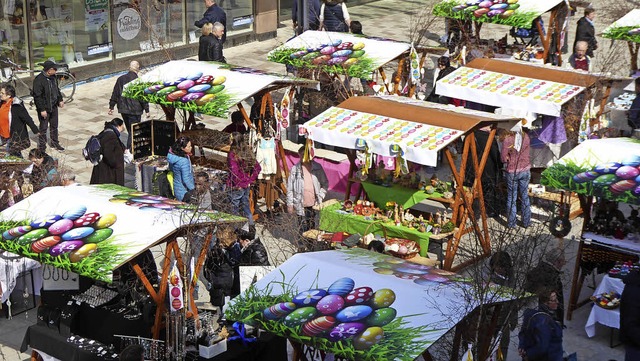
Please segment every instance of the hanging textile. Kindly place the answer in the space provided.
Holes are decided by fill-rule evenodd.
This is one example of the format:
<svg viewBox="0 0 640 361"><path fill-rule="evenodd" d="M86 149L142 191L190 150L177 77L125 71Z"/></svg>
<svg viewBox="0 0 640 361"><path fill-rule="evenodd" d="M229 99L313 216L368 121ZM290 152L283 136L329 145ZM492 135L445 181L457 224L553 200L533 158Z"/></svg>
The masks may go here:
<svg viewBox="0 0 640 361"><path fill-rule="evenodd" d="M593 130L591 128L591 121L595 116L596 114L594 106L596 100L592 98L592 99L588 101L583 112L581 119L579 128L578 141L580 143L588 139Z"/></svg>
<svg viewBox="0 0 640 361"><path fill-rule="evenodd" d="M277 173L276 147L276 143L275 138L271 137L272 138L260 138L257 148L256 153L256 161L261 165L261 171L258 177L260 179L268 179Z"/></svg>

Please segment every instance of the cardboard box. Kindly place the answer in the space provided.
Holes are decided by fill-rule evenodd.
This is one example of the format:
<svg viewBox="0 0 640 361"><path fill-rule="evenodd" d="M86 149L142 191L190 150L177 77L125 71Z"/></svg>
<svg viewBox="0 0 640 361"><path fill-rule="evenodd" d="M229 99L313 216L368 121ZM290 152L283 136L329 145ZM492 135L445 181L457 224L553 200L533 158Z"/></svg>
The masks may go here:
<svg viewBox="0 0 640 361"><path fill-rule="evenodd" d="M226 339L207 347L208 346L199 345L199 356L208 359L212 358L222 353L227 351L227 340Z"/></svg>

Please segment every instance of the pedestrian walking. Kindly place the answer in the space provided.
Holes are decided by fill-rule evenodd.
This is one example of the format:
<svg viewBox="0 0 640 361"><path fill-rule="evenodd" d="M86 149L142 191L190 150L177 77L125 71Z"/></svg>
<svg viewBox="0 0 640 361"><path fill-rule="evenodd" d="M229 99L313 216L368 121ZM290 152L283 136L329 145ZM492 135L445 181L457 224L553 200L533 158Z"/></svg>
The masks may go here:
<svg viewBox="0 0 640 361"><path fill-rule="evenodd" d="M523 314L523 321L521 330L519 333L519 346L518 351L523 360L532 361L563 361L563 348L562 341L563 335L562 326L552 317L558 306L558 298L556 292L548 289L539 291L538 309L526 309Z"/></svg>
<svg viewBox="0 0 640 361"><path fill-rule="evenodd" d="M146 114L146 118L150 118L149 106L148 102L141 101L125 97L122 96L123 89L126 84L138 78L138 74L140 69L140 64L136 61L130 61L128 72L118 78L114 86L109 103L109 109L108 114L113 115L114 106L117 106L118 110L125 125L128 135L127 134L126 148L131 150L132 136L132 125L141 121L143 110Z"/></svg>
<svg viewBox="0 0 640 361"><path fill-rule="evenodd" d="M213 23L206 23L201 29L201 35L199 39L199 43L198 58L199 61L213 61L213 46L214 42L213 29Z"/></svg>
<svg viewBox="0 0 640 361"><path fill-rule="evenodd" d="M593 52L597 49L598 45L595 33L594 21L596 13L595 9L591 7L587 7L584 11L584 16L578 20L577 25L576 33L576 37L574 43L574 50L578 41L584 41L588 43L588 48L586 54L590 58L594 56Z"/></svg>
<svg viewBox="0 0 640 361"><path fill-rule="evenodd" d="M1 136L7 140L7 150L10 155L22 158L22 150L29 148L31 143L28 135L27 126L31 129L34 134L38 134L39 131L20 98L16 97L15 88L11 85L6 83L0 86L0 124L6 124L6 128L2 127Z"/></svg>
<svg viewBox="0 0 640 361"><path fill-rule="evenodd" d="M64 107L64 103L62 95L58 87L57 79L55 77L57 69L57 64L52 61L48 60L44 62L42 72L34 78L33 87L33 98L37 111L39 123L38 149L43 152L46 150L47 138L47 130L50 130L51 146L57 150L62 151L65 149L59 144L58 129L58 109Z"/></svg>
<svg viewBox="0 0 640 361"><path fill-rule="evenodd" d="M223 46L224 42L223 38L225 33L225 28L223 24L219 22L213 23L213 33L212 31L213 39L211 52L212 60L218 62L226 63L226 59L223 55Z"/></svg>
<svg viewBox="0 0 640 361"><path fill-rule="evenodd" d="M320 8L320 13L319 17L320 23L320 29L323 30L335 32L349 32L350 21L350 16L346 4L343 0L322 0L322 4Z"/></svg>
<svg viewBox="0 0 640 361"><path fill-rule="evenodd" d="M98 164L94 166L92 172L90 180L90 184L116 184L124 186L124 158L125 146L120 140L120 133L125 130L124 121L119 118L115 118L104 124L104 130L100 133L99 138L101 149L102 158Z"/></svg>
<svg viewBox="0 0 640 361"><path fill-rule="evenodd" d="M516 215L517 211L516 204L519 196L522 206L522 222L524 227L528 227L531 222L531 215L530 202L528 192L528 185L531 177L530 170L531 166L530 161L530 139L526 132L523 131L519 122L506 136L502 142L501 155L502 162L505 163L505 180L507 184L507 203L508 227L512 228L516 226Z"/></svg>
<svg viewBox="0 0 640 361"><path fill-rule="evenodd" d="M226 40L226 13L221 7L216 4L215 0L204 0L205 5L207 8L201 20L197 20L194 25L199 28L202 28L205 24L209 23L214 24L217 22L221 23L225 29L222 39L223 44Z"/></svg>

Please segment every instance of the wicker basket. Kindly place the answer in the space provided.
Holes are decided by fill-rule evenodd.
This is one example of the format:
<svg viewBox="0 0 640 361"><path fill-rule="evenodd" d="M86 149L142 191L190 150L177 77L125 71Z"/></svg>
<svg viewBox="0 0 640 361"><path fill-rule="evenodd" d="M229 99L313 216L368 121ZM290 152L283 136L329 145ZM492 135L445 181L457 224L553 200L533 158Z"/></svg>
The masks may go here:
<svg viewBox="0 0 640 361"><path fill-rule="evenodd" d="M595 296L591 296L590 299L595 305L601 308L609 310L615 309L619 307L620 307L620 302L612 306L602 305L601 305L599 301L599 297Z"/></svg>
<svg viewBox="0 0 640 361"><path fill-rule="evenodd" d="M379 225L382 230L385 240L385 244L387 247L396 244L399 246L405 246L408 250L408 252L404 254L392 251L386 251L386 253L399 258L405 259L409 259L414 257L419 254L420 248L417 242L405 239L397 238L389 238L386 227L382 222L371 222L367 227L364 232L363 236L367 235L370 229L374 224Z"/></svg>

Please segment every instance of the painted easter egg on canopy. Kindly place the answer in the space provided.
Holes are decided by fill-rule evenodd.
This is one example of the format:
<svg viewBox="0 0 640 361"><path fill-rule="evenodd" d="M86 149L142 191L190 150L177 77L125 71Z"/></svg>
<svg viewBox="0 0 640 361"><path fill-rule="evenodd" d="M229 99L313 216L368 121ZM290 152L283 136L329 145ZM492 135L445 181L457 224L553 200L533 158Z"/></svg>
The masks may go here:
<svg viewBox="0 0 640 361"><path fill-rule="evenodd" d="M206 94L194 102L197 104L195 105L202 106L211 101L215 99L215 94Z"/></svg>
<svg viewBox="0 0 640 361"><path fill-rule="evenodd" d="M220 84L218 85L214 85L204 93L208 94L216 94L222 91L225 87L225 85Z"/></svg>
<svg viewBox="0 0 640 361"><path fill-rule="evenodd" d="M350 293L355 285L354 280L348 277L344 277L337 280L332 283L327 290L329 294L336 295L345 296Z"/></svg>
<svg viewBox="0 0 640 361"><path fill-rule="evenodd" d="M341 323L332 328L327 338L333 342L349 339L354 337L360 333L365 330L366 326L360 322L349 322L347 323Z"/></svg>
<svg viewBox="0 0 640 361"><path fill-rule="evenodd" d="M343 63L344 66L351 66L358 62L358 59L356 58L350 58L346 60Z"/></svg>
<svg viewBox="0 0 640 361"><path fill-rule="evenodd" d="M629 179L625 179L627 180L622 180L612 184L609 189L614 193L619 194L632 189L636 186L636 184L635 180Z"/></svg>
<svg viewBox="0 0 640 361"><path fill-rule="evenodd" d="M363 50L354 50L350 55L351 58L357 58L362 57L365 53L365 51Z"/></svg>
<svg viewBox="0 0 640 361"><path fill-rule="evenodd" d="M429 269L422 269L409 267L405 266L400 266L402 267L398 267L394 268L395 271L410 274L420 275L425 274L429 272Z"/></svg>
<svg viewBox="0 0 640 361"><path fill-rule="evenodd" d="M633 155L626 157L621 163L622 165L629 166L637 167L640 166L640 155Z"/></svg>
<svg viewBox="0 0 640 361"><path fill-rule="evenodd" d="M420 277L422 275L416 274L411 274L402 272L394 271L393 275L401 279L409 280L413 280Z"/></svg>
<svg viewBox="0 0 640 361"><path fill-rule="evenodd" d="M181 293L180 288L178 287L173 287L170 292L173 297L179 297Z"/></svg>
<svg viewBox="0 0 640 361"><path fill-rule="evenodd" d="M509 4L513 4L518 2L520 0L507 0L508 5Z"/></svg>
<svg viewBox="0 0 640 361"><path fill-rule="evenodd" d="M453 272L449 271L443 269L433 268L430 271L430 273L445 276L452 276L457 275Z"/></svg>
<svg viewBox="0 0 640 361"><path fill-rule="evenodd" d="M623 165L615 172L615 175L621 179L631 179L636 177L640 174L640 170L637 168L633 166L629 166Z"/></svg>
<svg viewBox="0 0 640 361"><path fill-rule="evenodd" d="M636 196L640 196L640 186L637 186L633 191L632 193Z"/></svg>
<svg viewBox="0 0 640 361"><path fill-rule="evenodd" d="M327 62L328 65L336 65L340 64L346 60L348 58L344 57L336 57L329 59Z"/></svg>
<svg viewBox="0 0 640 361"><path fill-rule="evenodd" d="M477 5L481 8L488 8L493 5L493 2L491 1L482 1Z"/></svg>
<svg viewBox="0 0 640 361"><path fill-rule="evenodd" d="M186 102L194 101L204 96L204 93L202 92L196 92L194 93L189 93L184 96L180 99L183 103L188 103Z"/></svg>
<svg viewBox="0 0 640 361"><path fill-rule="evenodd" d="M186 79L194 81L202 77L203 75L203 73L201 72L196 72L187 76Z"/></svg>
<svg viewBox="0 0 640 361"><path fill-rule="evenodd" d="M452 9L453 12L458 12L465 9L468 6L466 5L456 5L458 6L454 6Z"/></svg>
<svg viewBox="0 0 640 361"><path fill-rule="evenodd" d="M97 229L101 229L109 227L114 224L117 220L117 216L114 214L110 213L102 216L97 221L94 226Z"/></svg>
<svg viewBox="0 0 640 361"><path fill-rule="evenodd" d="M73 251L69 254L69 257L70 261L76 263L89 256L97 251L97 245L93 243L87 243L82 246L78 249Z"/></svg>
<svg viewBox="0 0 640 361"><path fill-rule="evenodd" d="M8 240L12 240L21 236L31 231L33 227L29 226L18 226L5 231L2 235L3 239Z"/></svg>
<svg viewBox="0 0 640 361"><path fill-rule="evenodd" d="M479 4L482 0L468 0L467 2L466 0L466 5L471 6Z"/></svg>
<svg viewBox="0 0 640 361"><path fill-rule="evenodd" d="M79 218L83 215L84 215L87 210L88 209L84 206L78 206L73 208L66 211L62 216L62 218L68 219L75 220Z"/></svg>
<svg viewBox="0 0 640 361"><path fill-rule="evenodd" d="M336 50L337 49L333 46L327 46L320 50L320 53L324 55L329 55L333 54Z"/></svg>
<svg viewBox="0 0 640 361"><path fill-rule="evenodd" d="M112 198L119 199L129 200L130 199L134 197L133 195L129 194L116 194L118 195L113 195ZM66 218L65 216L64 218Z"/></svg>
<svg viewBox="0 0 640 361"><path fill-rule="evenodd" d="M507 10L498 16L501 17L499 18L505 19L513 15L514 13L514 11L512 10Z"/></svg>
<svg viewBox="0 0 640 361"><path fill-rule="evenodd" d="M479 7L478 5L473 5L468 7L467 8L463 10L468 13L471 13L476 10L480 8Z"/></svg>
<svg viewBox="0 0 640 361"><path fill-rule="evenodd" d="M157 203L159 204L153 204L152 207L159 209L165 210L169 210L175 208L171 205L170 205L162 203Z"/></svg>
<svg viewBox="0 0 640 361"><path fill-rule="evenodd" d="M32 222L30 224L32 228L47 228L59 220L63 218L62 217L58 215L50 215Z"/></svg>
<svg viewBox="0 0 640 361"><path fill-rule="evenodd" d="M113 230L110 228L105 228L103 229L97 229L94 233L83 239L87 242L92 243L99 243L107 239L113 234Z"/></svg>
<svg viewBox="0 0 640 361"><path fill-rule="evenodd" d="M77 227L82 227L91 225L97 221L100 217L100 214L96 212L90 212L75 220L74 222L74 226Z"/></svg>
<svg viewBox="0 0 640 361"><path fill-rule="evenodd" d="M327 291L320 289L313 289L301 292L294 297L292 302L299 306L309 306L314 305L327 294Z"/></svg>
<svg viewBox="0 0 640 361"><path fill-rule="evenodd" d="M154 85L153 85L145 89L144 92L146 94L150 94L155 93L160 90L164 88L164 85L158 84Z"/></svg>
<svg viewBox="0 0 640 361"><path fill-rule="evenodd" d="M45 251L49 248L59 243L61 239L57 236L49 236L44 238L43 238L32 243L31 245L31 249L32 251L37 253L41 253Z"/></svg>
<svg viewBox="0 0 640 361"><path fill-rule="evenodd" d="M355 289L348 294L345 298L345 304L350 305L363 304L369 301L373 295L373 290L369 287L360 287Z"/></svg>
<svg viewBox="0 0 640 361"><path fill-rule="evenodd" d="M163 84L166 86L176 86L181 82L185 80L186 79L181 77L179 78L167 81L166 80Z"/></svg>
<svg viewBox="0 0 640 361"><path fill-rule="evenodd" d="M172 308L175 309L180 309L182 306L182 301L178 298L174 298L172 301Z"/></svg>
<svg viewBox="0 0 640 361"><path fill-rule="evenodd" d="M608 186L615 182L618 179L615 174L604 174L593 180L593 185L599 187Z"/></svg>
<svg viewBox="0 0 640 361"><path fill-rule="evenodd" d="M294 59L296 58L300 58L307 54L307 51L303 50L302 51L298 51L291 54L290 53L290 57Z"/></svg>
<svg viewBox="0 0 640 361"><path fill-rule="evenodd" d="M433 284L446 283L450 281L450 279L446 277L438 275L430 274L428 274L414 280L414 283L425 286L432 286Z"/></svg>
<svg viewBox="0 0 640 361"><path fill-rule="evenodd" d="M352 50L357 51L355 50L360 50L364 49L365 45L363 42L359 42L359 43L354 44L352 48Z"/></svg>
<svg viewBox="0 0 640 361"><path fill-rule="evenodd" d="M492 17L497 16L503 13L505 11L502 9L498 9L496 10L490 10L487 14L488 17Z"/></svg>
<svg viewBox="0 0 640 361"><path fill-rule="evenodd" d="M211 88L212 86L209 84L198 84L200 85L195 85L188 89L188 92L191 93L198 93L205 92Z"/></svg>
<svg viewBox="0 0 640 361"><path fill-rule="evenodd" d="M354 348L357 350L366 350L368 349L382 340L384 336L384 332L382 328L378 327L369 327L362 333L354 338L353 341Z"/></svg>
<svg viewBox="0 0 640 361"><path fill-rule="evenodd" d="M313 60L313 64L315 65L319 65L324 64L331 59L330 55L322 55Z"/></svg>
<svg viewBox="0 0 640 361"><path fill-rule="evenodd" d="M71 241L64 241L55 245L49 249L49 254L54 257L60 256L60 255L71 252L83 246L84 242L77 240Z"/></svg>
<svg viewBox="0 0 640 361"><path fill-rule="evenodd" d="M486 14L490 11L488 8L479 8L473 12L473 15L478 18Z"/></svg>
<svg viewBox="0 0 640 361"><path fill-rule="evenodd" d="M187 91L185 90L178 90L176 91L171 93L166 96L168 97L166 97L168 101L176 101L183 97L183 96L187 94Z"/></svg>
<svg viewBox="0 0 640 361"><path fill-rule="evenodd" d="M64 233L70 230L74 225L74 221L73 221L69 219L62 219L52 224L48 229L49 233L53 235L59 235Z"/></svg>
<svg viewBox="0 0 640 361"><path fill-rule="evenodd" d="M21 244L30 244L30 243L40 239L49 235L48 230L43 228L39 228L41 229L35 229L17 238L16 242L20 243Z"/></svg>
<svg viewBox="0 0 640 361"><path fill-rule="evenodd" d="M378 289L374 294L372 299L370 299L369 304L375 309L388 307L395 302L396 296L393 290L389 289Z"/></svg>
<svg viewBox="0 0 640 361"><path fill-rule="evenodd" d="M338 50L332 54L332 57L347 57L353 52L350 50Z"/></svg>
<svg viewBox="0 0 640 361"><path fill-rule="evenodd" d="M211 83L212 87L213 86L219 85L227 81L225 76L216 76Z"/></svg>
<svg viewBox="0 0 640 361"><path fill-rule="evenodd" d="M340 39L335 39L331 41L331 45L333 45L335 47L339 46L342 42L342 40Z"/></svg>
<svg viewBox="0 0 640 361"><path fill-rule="evenodd" d="M95 232L94 228L90 227L78 227L80 228L75 228L65 233L61 236L62 240L67 241L85 238Z"/></svg>
<svg viewBox="0 0 640 361"><path fill-rule="evenodd" d="M190 88L195 85L195 82L192 80L185 80L183 81L177 85L177 88L181 90L186 90Z"/></svg>
<svg viewBox="0 0 640 361"><path fill-rule="evenodd" d="M203 76L196 80L195 79L195 84L206 84L211 82L214 78L212 75L203 75Z"/></svg>
<svg viewBox="0 0 640 361"><path fill-rule="evenodd" d="M291 312L296 309L297 306L291 302L282 302L271 306L263 310L263 314L267 319L272 320L276 320L281 318L287 315Z"/></svg>
<svg viewBox="0 0 640 361"><path fill-rule="evenodd" d="M573 180L577 183L582 183L586 182L591 181L599 176L599 173L598 173L594 171L586 171L588 172L583 172L575 175L573 176Z"/></svg>
<svg viewBox="0 0 640 361"><path fill-rule="evenodd" d="M379 274L388 275L392 275L394 274L394 270L389 268L374 268L373 271Z"/></svg>
<svg viewBox="0 0 640 361"><path fill-rule="evenodd" d="M373 266L381 268L393 268L394 266L395 265L390 262L377 262L373 263Z"/></svg>
<svg viewBox="0 0 640 361"><path fill-rule="evenodd" d="M506 9L509 10L515 10L519 8L520 6L520 4L514 3L510 4L509 5Z"/></svg>
<svg viewBox="0 0 640 361"><path fill-rule="evenodd" d="M317 313L316 307L302 307L292 312L286 316L283 322L286 325L290 327L294 327L302 324L309 321L314 318Z"/></svg>
<svg viewBox="0 0 640 361"><path fill-rule="evenodd" d="M317 56L321 55L320 52L316 51L309 53L302 57L303 60L307 61L311 61L317 57Z"/></svg>
<svg viewBox="0 0 640 361"><path fill-rule="evenodd" d="M165 96L177 90L177 87L175 86L168 86L163 89L158 91L156 94L156 95L161 96Z"/></svg>
<svg viewBox="0 0 640 361"><path fill-rule="evenodd" d="M329 316L321 316L311 320L303 325L302 330L303 333L308 336L314 336L319 335L331 329L336 323L336 318Z"/></svg>
<svg viewBox="0 0 640 361"><path fill-rule="evenodd" d="M339 50L351 49L353 47L353 43L349 42L344 42L340 44L336 47Z"/></svg>
<svg viewBox="0 0 640 361"><path fill-rule="evenodd" d="M386 308L381 308L373 311L367 318L364 322L369 326L379 326L381 327L386 325L395 319L397 312L394 308L388 307L384 307Z"/></svg>
<svg viewBox="0 0 640 361"><path fill-rule="evenodd" d="M494 10L505 9L508 5L509 4L501 3L496 3L490 6L490 10Z"/></svg>
<svg viewBox="0 0 640 361"><path fill-rule="evenodd" d="M343 322L349 322L358 321L363 319L369 316L373 311L372 307L365 305L357 305L351 306L346 307L338 312L335 317L338 321Z"/></svg>
<svg viewBox="0 0 640 361"><path fill-rule="evenodd" d="M329 294L321 299L316 305L316 309L323 315L330 315L335 313L342 309L344 305L344 300L341 296Z"/></svg>

